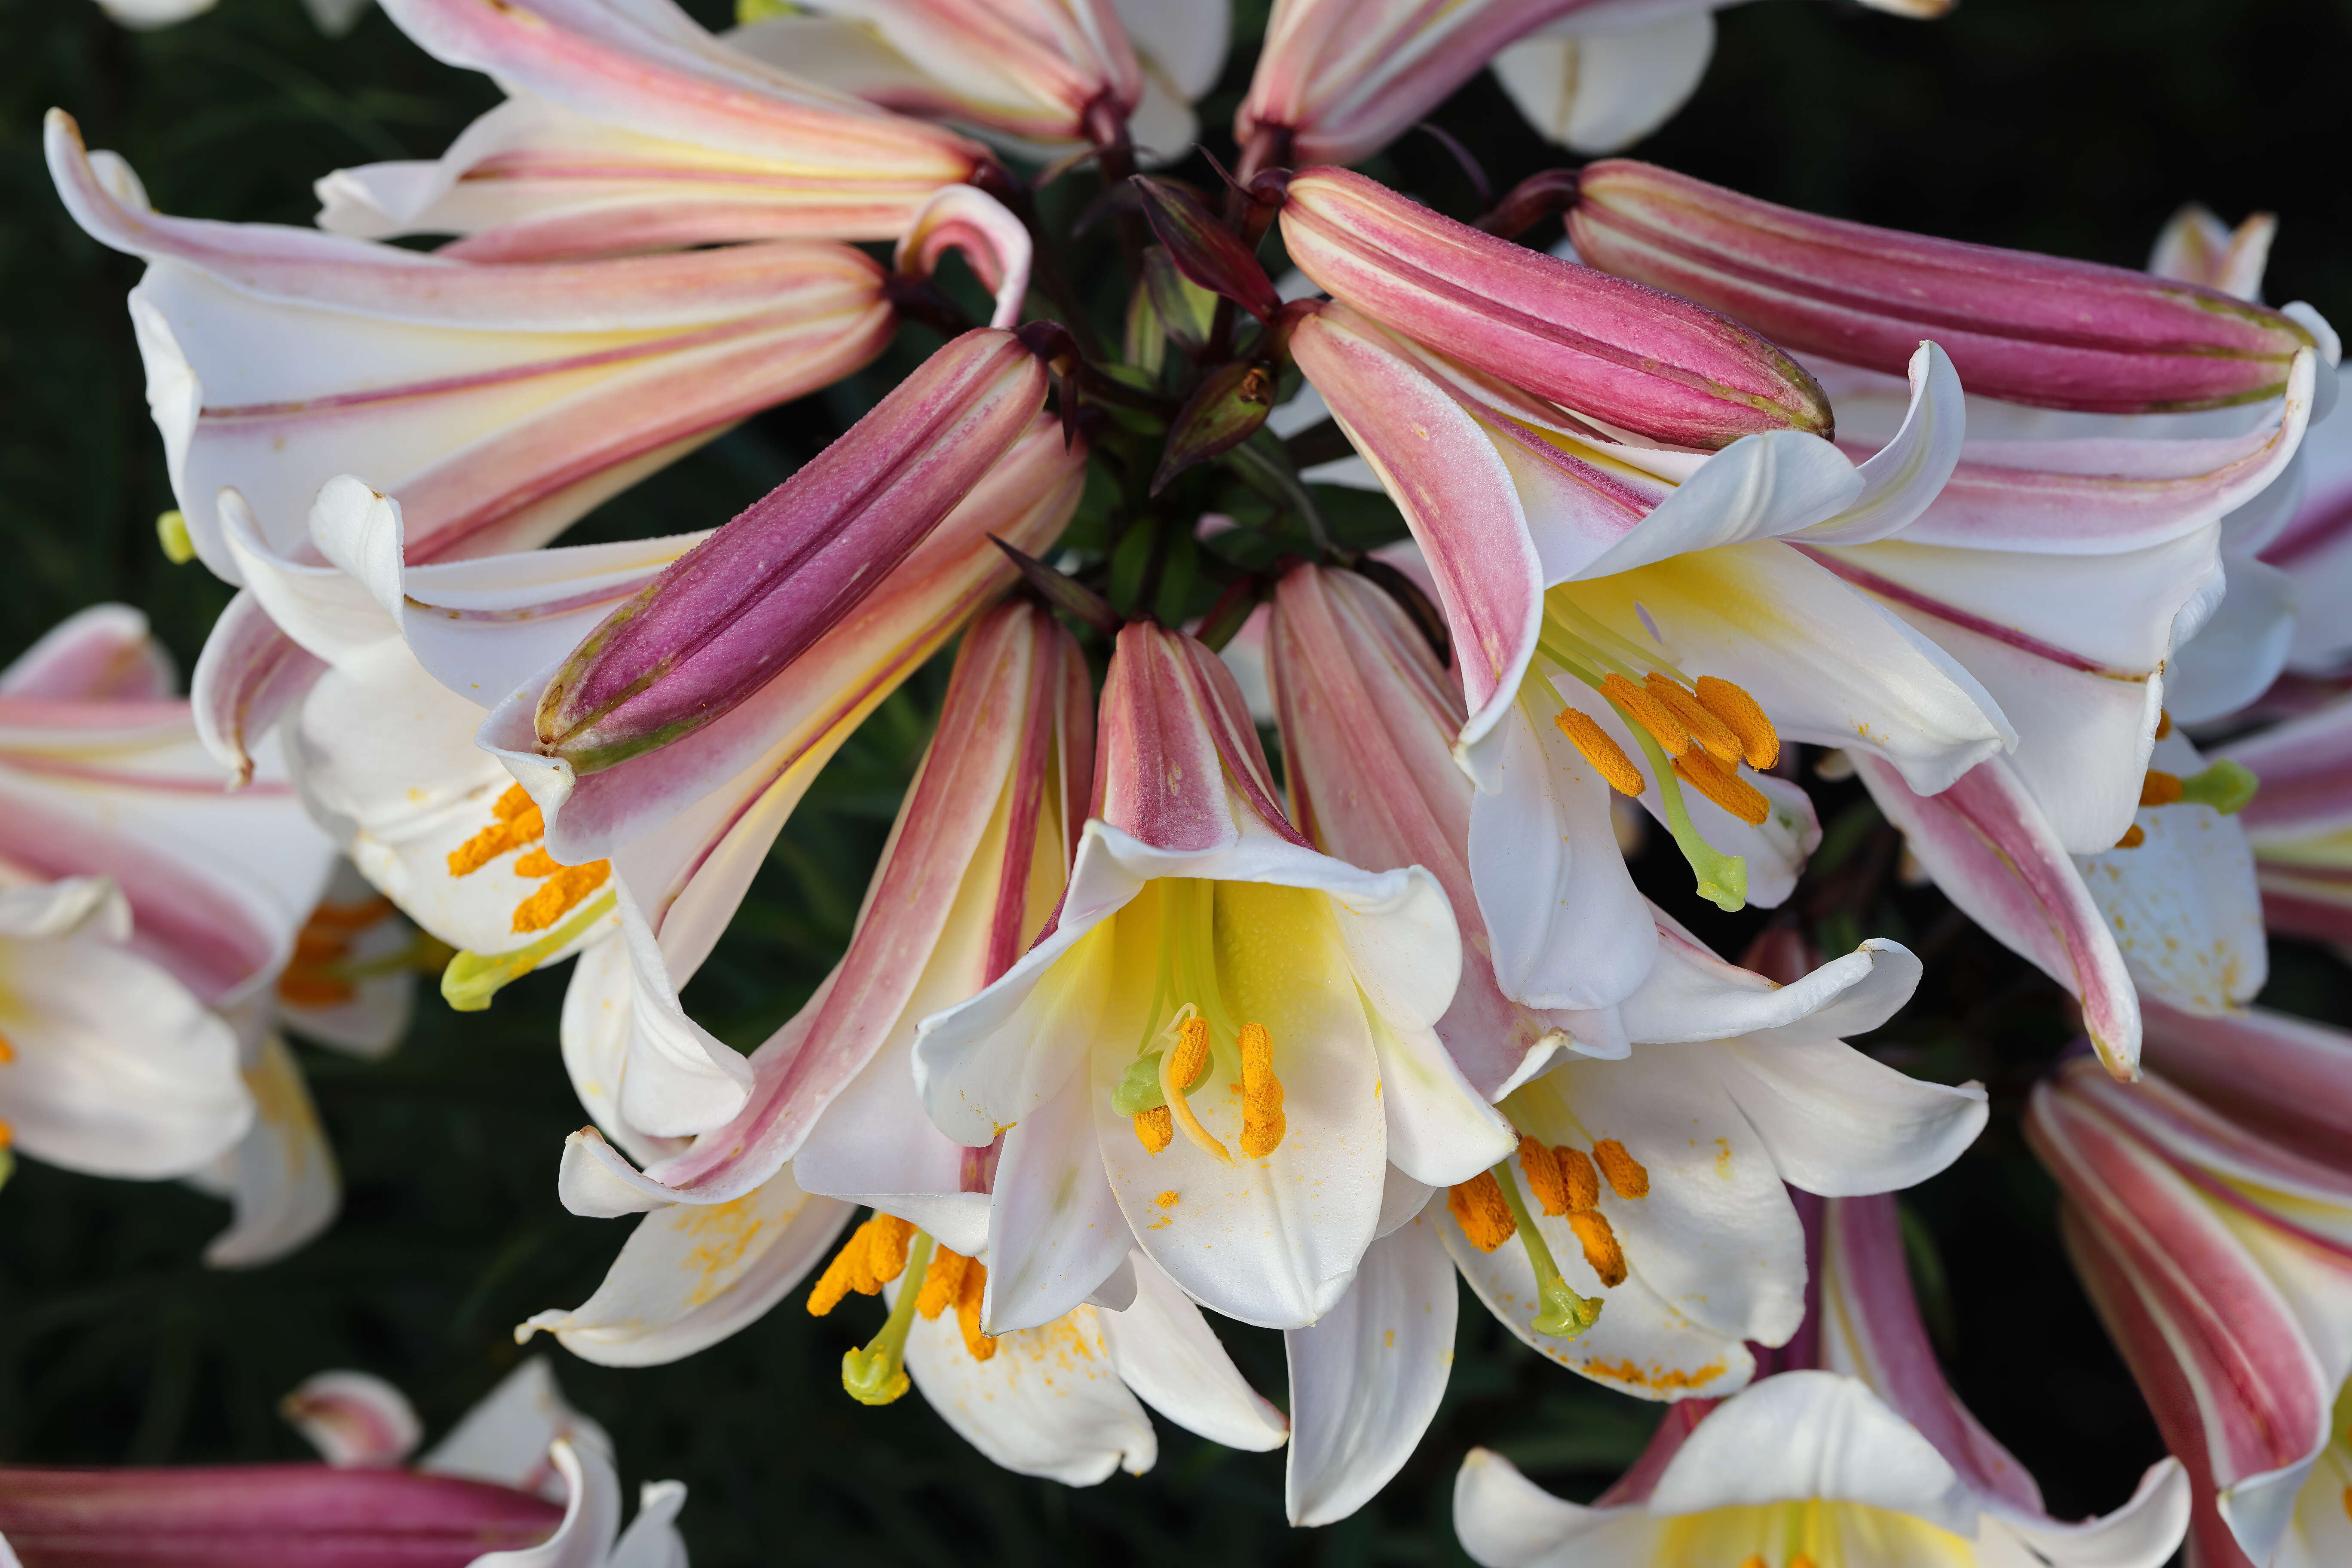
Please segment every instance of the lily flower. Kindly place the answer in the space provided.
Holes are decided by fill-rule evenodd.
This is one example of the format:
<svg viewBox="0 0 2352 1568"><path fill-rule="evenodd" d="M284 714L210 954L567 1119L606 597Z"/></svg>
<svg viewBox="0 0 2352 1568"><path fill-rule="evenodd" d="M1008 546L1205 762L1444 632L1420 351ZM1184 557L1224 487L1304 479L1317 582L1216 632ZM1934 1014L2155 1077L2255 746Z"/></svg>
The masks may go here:
<svg viewBox="0 0 2352 1568"><path fill-rule="evenodd" d="M14 984L28 1005L6 1027L12 1058L0 1059L0 1113L27 1152L73 1168L130 1176L177 1175L234 1203L235 1220L205 1254L215 1268L264 1263L308 1241L333 1219L341 1196L333 1159L281 1026L354 1055L380 1055L395 1044L408 1019L408 935L389 909L330 874L333 845L310 824L271 755L248 790L226 794L201 744L188 701L172 697L172 669L141 616L124 606L100 605L67 619L0 675L0 858Z"/></svg>
<svg viewBox="0 0 2352 1568"><path fill-rule="evenodd" d="M2128 1502L2112 1514L2072 1524L2048 1516L2032 1476L1978 1424L1942 1379L1910 1289L1894 1201L1883 1196L1808 1203L1808 1227L1818 1265L1813 1315L1779 1372L1725 1401L1690 1401L1671 1410L1643 1456L1589 1508L1549 1497L1497 1454L1474 1449L1456 1479L1454 1521L1465 1551L1486 1568L1675 1568L1697 1563L1791 1568L1815 1563L1920 1562L1978 1568L2034 1562L2063 1568L2161 1568L2181 1542L2189 1509L2187 1477L2171 1458L2151 1468Z"/></svg>
<svg viewBox="0 0 2352 1568"><path fill-rule="evenodd" d="M948 130L894 113L730 47L667 0L638 5L624 0L392 0L383 10L419 47L445 63L490 74L509 98L473 123L436 163L395 162L336 172L319 182L321 228L368 239L424 233L463 236L449 253L470 259L513 261L782 238L896 240L936 190L967 181L986 161L985 150Z"/></svg>
<svg viewBox="0 0 2352 1568"><path fill-rule="evenodd" d="M268 549L305 559L304 521L320 486L357 471L404 500L413 562L463 559L539 546L600 501L763 407L812 392L867 363L895 329L894 277L846 246L785 242L605 261L479 266L295 229L169 218L150 211L129 168L110 154L85 155L71 120L53 113L47 130L51 168L70 211L93 237L151 263L131 302L176 495L196 554L228 582L245 581L215 500L224 487L238 489ZM251 744L319 676L318 660L284 637L252 597L240 595L218 625L196 671L200 713L225 763L244 771ZM924 205L900 246L895 278L924 279L947 247L961 248L1000 293L999 319L1011 321L1027 285L1028 238L1012 216L978 190L955 186Z"/></svg>
<svg viewBox="0 0 2352 1568"><path fill-rule="evenodd" d="M940 1130L966 1148L987 1149L1002 1136L991 1208L991 1266L1027 1278L1051 1270L1057 1279L1017 1304L989 1303L987 1331L1031 1326L1087 1298L1138 1246L1190 1296L1224 1314L1267 1326L1303 1327L1336 1305L1374 1236L1392 1164L1403 1178L1440 1185L1470 1178L1509 1150L1507 1129L1463 1079L1431 1027L1450 1003L1460 966L1459 939L1438 883L1423 869L1367 873L1313 851L1283 814L1237 688L1213 654L1181 635L1139 624L1122 630L1103 697L1093 805L1055 922L1026 955L976 996L924 1020L914 1047L918 1089Z"/></svg>
<svg viewBox="0 0 2352 1568"><path fill-rule="evenodd" d="M2352 942L2352 698L2339 700L2222 746L2220 754L2261 780L2262 789L2242 816L2254 858L2263 920L2273 931L2340 945Z"/></svg>
<svg viewBox="0 0 2352 1568"><path fill-rule="evenodd" d="M2343 1031L2259 1010L2210 1019L2150 1007L2147 1079L2125 1090L2077 1060L2037 1086L2025 1125L2030 1142L2061 1184L2063 1230L2077 1270L2152 1408L2160 1432L2190 1475L2195 1504L2189 1561L2201 1568L2314 1568L2340 1560L2352 1534L2342 1499L2352 1468L2352 1436L2344 1430L2352 1351L2343 1332L2352 1301L2352 1040Z"/></svg>
<svg viewBox="0 0 2352 1568"><path fill-rule="evenodd" d="M1260 169L1297 162L1345 163L1363 160L1418 121L1489 63L1538 130L1586 151L1612 151L1661 123L1686 97L1705 67L1714 33L1706 12L1666 0L1474 0L1444 6L1422 0L1276 0L1249 92L1236 116L1234 136L1244 150L1244 178ZM1909 16L1935 16L1948 8L1948 0L1864 0L1875 8Z"/></svg>
<svg viewBox="0 0 2352 1568"><path fill-rule="evenodd" d="M646 1483L629 1529L621 1531L622 1494L608 1436L564 1404L543 1361L535 1358L508 1376L412 1468L401 1466L422 1430L413 1409L394 1387L362 1373L319 1373L286 1398L287 1416L324 1452L330 1463L118 1468L0 1468L0 1563L68 1561L107 1568L168 1563L197 1568L306 1568L321 1561L395 1562L422 1568L686 1568L686 1548L673 1523L686 1499L678 1481Z"/></svg>

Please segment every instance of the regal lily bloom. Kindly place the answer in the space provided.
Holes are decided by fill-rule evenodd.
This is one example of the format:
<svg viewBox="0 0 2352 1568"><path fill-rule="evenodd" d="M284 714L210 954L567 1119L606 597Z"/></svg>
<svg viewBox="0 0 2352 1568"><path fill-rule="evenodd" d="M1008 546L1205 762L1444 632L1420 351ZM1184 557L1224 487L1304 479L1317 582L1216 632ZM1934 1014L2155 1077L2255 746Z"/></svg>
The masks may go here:
<svg viewBox="0 0 2352 1568"><path fill-rule="evenodd" d="M897 114L730 47L667 0L391 0L385 13L425 51L446 63L490 74L509 98L472 124L437 162L382 163L337 172L320 181L321 228L370 239L409 234L460 235L451 253L474 259L516 261L782 238L898 239L936 190L966 181L986 163L985 149L946 129Z"/></svg>
<svg viewBox="0 0 2352 1568"><path fill-rule="evenodd" d="M1157 6L1145 0L1020 0L1007 5L962 0L825 0L821 4L751 22L725 36L726 44L803 78L850 92L882 108L971 128L1012 151L1053 159L1126 141L1167 158L1180 157L1199 137L1191 105L1213 85L1224 61L1230 26L1228 0Z"/></svg>
<svg viewBox="0 0 2352 1568"><path fill-rule="evenodd" d="M2196 410L2273 399L2285 391L2294 358L2320 342L2305 321L2210 288L2117 268L1912 235L1781 207L1637 161L1610 160L1581 170L1567 225L1579 255L1591 266L1679 293L1732 315L1789 348L1886 373L1899 373L1921 338L1931 336L1948 352L1971 391L2035 406L2110 413Z"/></svg>
<svg viewBox="0 0 2352 1568"><path fill-rule="evenodd" d="M1138 1247L1203 1306L1264 1326L1303 1327L1336 1305L1376 1233L1391 1178L1442 1185L1467 1179L1508 1152L1508 1132L1454 1067L1431 1027L1450 1004L1460 967L1460 941L1436 879L1419 868L1369 874L1313 851L1283 814L1237 687L1217 658L1188 637L1137 624L1121 631L1102 700L1093 804L1054 925L1018 963L975 997L925 1019L914 1045L917 1081L931 1120L967 1149L1002 1144L992 1184L991 1268L1031 1278L1051 1267L1056 1289L988 1309L990 1332L1032 1325L1086 1298Z"/></svg>
<svg viewBox="0 0 2352 1568"><path fill-rule="evenodd" d="M296 777L319 819L335 826L362 872L430 932L463 951L444 978L445 996L478 1007L509 979L593 945L574 976L562 1029L567 1067L596 1121L646 1159L668 1150L654 1140L707 1130L740 1110L752 1076L740 1058L687 1020L675 995L715 944L772 840L818 771L859 721L1013 577L991 533L1027 552L1046 550L1076 503L1085 456L1041 416L891 571L873 573L866 592L794 658L770 668L747 701L685 743L594 774L572 802L604 806L618 842L577 851L552 839L562 823L473 742L488 704L542 678L576 643L711 535L546 550L417 566L403 562L403 509L355 479L330 483L311 518L318 567L271 555L246 530L237 544L257 592L295 638L330 666L289 730Z"/></svg>
<svg viewBox="0 0 2352 1568"><path fill-rule="evenodd" d="M2189 1561L2198 1568L2315 1568L2342 1561L2351 1542L2352 1434L2347 1434L2347 1376L2352 1367L2352 1037L2339 1030L2259 1010L2210 1019L2150 1008L2147 1079L2128 1089L2108 1083L2084 1062L2069 1063L2036 1089L2025 1126L2030 1142L2062 1185L2063 1233L2078 1272L2149 1403L2167 1444L2189 1469L2196 1499Z"/></svg>
<svg viewBox="0 0 2352 1568"><path fill-rule="evenodd" d="M1909 1284L1894 1200L1882 1196L1808 1205L1817 1270L1814 1317L1777 1373L1726 1401L1691 1401L1668 1413L1646 1451L1591 1507L1566 1503L1541 1491L1497 1454L1474 1449L1456 1479L1454 1521L1465 1552L1488 1568L1675 1568L1702 1563L1761 1568L1909 1563L1993 1568L2032 1563L2058 1568L2161 1568L2180 1544L2189 1511L2188 1481L2177 1461L2159 1460L2122 1509L2076 1524L2050 1518L2032 1478L1968 1412L1940 1375Z"/></svg>
<svg viewBox="0 0 2352 1568"><path fill-rule="evenodd" d="M1489 63L1539 129L1588 151L1609 151L1653 129L1680 106L1704 68L1714 34L1704 5L1695 25L1686 6L1662 0L1600 5L1596 0L1476 0L1444 6L1419 0L1278 0L1268 23L1263 52L1234 128L1248 173L1293 162L1350 163L1367 157L1412 125ZM1948 8L1947 0L1864 0L1874 7L1910 16L1934 16ZM1595 86L1546 77L1580 63L1594 74ZM1567 52L1542 47L1554 37L1574 41Z"/></svg>
<svg viewBox="0 0 2352 1568"><path fill-rule="evenodd" d="M686 1549L673 1524L686 1496L677 1481L648 1482L628 1530L622 1531L623 1496L607 1436L564 1405L543 1362L534 1358L508 1377L413 1468L400 1468L421 1428L399 1391L362 1373L328 1373L309 1380L285 1401L288 1416L325 1452L331 1463L96 1469L0 1467L0 1563L72 1563L92 1568L303 1568L329 1561L352 1568L686 1568Z"/></svg>
<svg viewBox="0 0 2352 1568"><path fill-rule="evenodd" d="M1950 656L1813 557L1822 544L1877 538L1915 520L1948 473L1959 444L1958 384L1930 345L1915 363L1911 416L1893 441L1859 466L1827 440L1790 429L1748 436L1711 455L1615 441L1568 409L1390 331L1345 306L1329 304L1298 321L1290 337L1299 364L1408 521L1427 559L1449 624L1467 713L1455 744L1481 787L1474 809L1473 870L1485 923L1542 959L1505 978L1507 994L1528 1007L1591 1011L1623 999L1643 978L1654 946L1646 921L1614 919L1580 897L1593 885L1629 893L1608 821L1612 789L1633 796L1669 827L1704 896L1727 909L1784 899L1818 829L1801 791L1768 775L1783 737L1871 748L1891 758L1922 791L1936 791L2011 738L1982 687ZM1589 928L1590 940L1554 941L1546 933L1565 922Z"/></svg>
<svg viewBox="0 0 2352 1568"><path fill-rule="evenodd" d="M760 409L815 390L866 363L891 338L894 277L926 278L946 247L961 248L1000 293L999 319L1011 321L1025 289L1029 241L1013 216L976 189L953 186L923 205L901 243L894 275L846 246L782 242L616 260L484 266L285 227L174 220L149 210L128 167L109 153L86 156L70 119L53 113L47 128L51 168L70 211L93 236L151 264L131 300L154 409L192 547L219 576L244 583L215 500L224 487L239 490L268 549L303 557L305 518L321 484L355 472L404 500L410 561L458 560L537 547L594 505ZM247 767L249 744L309 689L320 668L248 595L232 602L197 668L197 698L209 737L230 766Z"/></svg>
<svg viewBox="0 0 2352 1568"><path fill-rule="evenodd" d="M2241 817L2252 845L2265 922L2278 933L2336 944L2352 943L2352 699L2340 698L2310 712L2297 716L2220 748L2221 755L2245 768L2263 782L2261 791Z"/></svg>
<svg viewBox="0 0 2352 1568"><path fill-rule="evenodd" d="M388 909L329 877L334 848L310 824L271 755L250 788L230 795L203 748L187 700L171 696L171 666L137 611L104 605L68 617L0 675L0 876L11 902L8 985L21 1004L4 1030L15 1058L0 1062L0 1110L28 1153L76 1168L124 1175L183 1175L234 1203L236 1218L205 1252L215 1267L265 1262L307 1241L333 1217L340 1197L333 1161L281 1026L355 1055L382 1055L407 1022L406 935Z"/></svg>

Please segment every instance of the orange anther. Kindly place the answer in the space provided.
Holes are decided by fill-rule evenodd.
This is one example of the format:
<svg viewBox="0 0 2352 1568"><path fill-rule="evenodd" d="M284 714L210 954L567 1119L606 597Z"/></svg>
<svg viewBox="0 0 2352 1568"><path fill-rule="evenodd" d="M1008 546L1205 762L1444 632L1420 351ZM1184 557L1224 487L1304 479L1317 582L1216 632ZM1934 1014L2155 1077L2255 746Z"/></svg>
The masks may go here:
<svg viewBox="0 0 2352 1568"><path fill-rule="evenodd" d="M516 908L511 924L518 934L549 929L606 880L610 873L609 862L601 860L576 867L557 867L550 879Z"/></svg>
<svg viewBox="0 0 2352 1568"><path fill-rule="evenodd" d="M1719 762L1736 766L1743 755L1740 739L1734 730L1711 711L1695 695L1670 678L1654 671L1647 678L1646 689L1671 710L1698 744Z"/></svg>
<svg viewBox="0 0 2352 1568"><path fill-rule="evenodd" d="M1173 1140L1173 1119L1169 1108L1163 1104L1133 1116L1132 1121L1139 1142L1149 1152L1156 1154L1165 1150Z"/></svg>
<svg viewBox="0 0 2352 1568"><path fill-rule="evenodd" d="M1556 1146L1552 1152L1563 1177L1567 1210L1571 1213L1590 1211L1596 1206L1600 1189L1600 1179L1592 1162L1582 1151L1566 1146Z"/></svg>
<svg viewBox="0 0 2352 1568"><path fill-rule="evenodd" d="M1607 1218L1596 1211L1573 1212L1568 1215L1568 1222L1579 1240L1585 1258L1603 1287L1613 1289L1624 1281L1627 1270L1622 1248Z"/></svg>
<svg viewBox="0 0 2352 1568"><path fill-rule="evenodd" d="M2144 779L2139 802L2142 806L2159 806L2176 803L2183 797L2183 784L2178 775L2157 770L2149 770Z"/></svg>
<svg viewBox="0 0 2352 1568"><path fill-rule="evenodd" d="M1521 1170L1543 1213L1556 1217L1570 1211L1570 1190L1559 1163L1552 1152L1533 1136L1522 1133L1519 1141L1518 1154Z"/></svg>
<svg viewBox="0 0 2352 1568"><path fill-rule="evenodd" d="M1696 680L1696 697L1706 709L1738 735L1744 757L1749 766L1760 771L1776 765L1781 744L1775 728L1754 697L1734 683L1710 676L1702 676Z"/></svg>
<svg viewBox="0 0 2352 1568"><path fill-rule="evenodd" d="M1633 1157L1619 1140L1602 1139L1593 1146L1593 1158L1616 1196L1630 1200L1645 1197L1649 1190L1650 1180L1646 1169Z"/></svg>
<svg viewBox="0 0 2352 1568"><path fill-rule="evenodd" d="M2120 849L2137 848L2146 841L2146 835L2144 829L2135 823L2127 828L2116 844L2115 847Z"/></svg>
<svg viewBox="0 0 2352 1568"><path fill-rule="evenodd" d="M520 785L511 785L492 805L493 822L447 855L447 870L454 879L470 875L500 855L539 840L545 833L541 811Z"/></svg>
<svg viewBox="0 0 2352 1568"><path fill-rule="evenodd" d="M1612 737L1591 718L1577 709L1565 708L1556 716L1555 724L1617 793L1637 797L1646 785L1643 775Z"/></svg>
<svg viewBox="0 0 2352 1568"><path fill-rule="evenodd" d="M985 1361L996 1354L997 1340L981 1332L982 1314L987 1274L985 1266L973 1259L961 1273L955 1302L959 1326L968 1352L977 1361Z"/></svg>
<svg viewBox="0 0 2352 1568"><path fill-rule="evenodd" d="M1238 1045L1242 1061L1243 1112L1244 1123L1239 1143L1245 1157L1261 1158L1272 1153L1281 1143L1287 1121L1283 1110L1284 1089L1273 1068L1270 1033L1260 1024L1247 1023L1240 1029Z"/></svg>
<svg viewBox="0 0 2352 1568"><path fill-rule="evenodd" d="M1491 1170L1449 1189L1448 1209L1472 1245L1483 1252L1490 1253L1515 1236L1517 1225Z"/></svg>
<svg viewBox="0 0 2352 1568"><path fill-rule="evenodd" d="M1754 826L1760 826L1769 816L1769 799L1744 779L1703 752L1694 752L1674 759L1674 771L1685 783L1732 815Z"/></svg>
<svg viewBox="0 0 2352 1568"><path fill-rule="evenodd" d="M945 1310L956 1304L965 1274L973 1264L970 1258L936 1244L918 1297L916 1310L925 1320L935 1320Z"/></svg>
<svg viewBox="0 0 2352 1568"><path fill-rule="evenodd" d="M1669 756L1679 755L1691 748L1692 737L1675 713L1643 686L1638 686L1622 674L1612 673L1603 679L1600 690L1632 720L1649 731Z"/></svg>
<svg viewBox="0 0 2352 1568"><path fill-rule="evenodd" d="M2173 722L2168 710L2160 710L2158 722L2154 733L2155 738L2158 740L2168 738L2173 730Z"/></svg>

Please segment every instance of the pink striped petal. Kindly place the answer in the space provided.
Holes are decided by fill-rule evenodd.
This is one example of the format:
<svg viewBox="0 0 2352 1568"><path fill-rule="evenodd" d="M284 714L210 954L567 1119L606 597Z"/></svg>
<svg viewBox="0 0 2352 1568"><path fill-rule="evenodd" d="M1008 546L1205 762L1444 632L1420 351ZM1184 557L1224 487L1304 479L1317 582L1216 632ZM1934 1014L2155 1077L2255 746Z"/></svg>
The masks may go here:
<svg viewBox="0 0 2352 1568"><path fill-rule="evenodd" d="M199 656L192 683L193 712L197 736L210 756L227 771L234 785L250 784L256 773L255 751L280 718L296 708L328 667L284 635L251 592L240 591L216 620Z"/></svg>
<svg viewBox="0 0 2352 1568"><path fill-rule="evenodd" d="M1169 851L1202 851L1232 846L1237 834L1227 790L1239 794L1268 828L1302 847L1306 843L1278 804L1255 726L1230 672L1197 641L1147 623L1131 623L1122 629L1100 700L1094 815L1148 847Z"/></svg>
<svg viewBox="0 0 2352 1568"><path fill-rule="evenodd" d="M389 1467L404 1461L422 1439L422 1426L412 1405L398 1389L383 1379L362 1372L341 1370L316 1373L282 1398L278 1410L316 1447L327 1463L338 1468Z"/></svg>
<svg viewBox="0 0 2352 1568"><path fill-rule="evenodd" d="M2082 1006L2084 1027L2109 1070L2126 1080L2137 1076L2141 1028L2137 998L2120 952L2073 860L2010 765L2000 758L1980 763L1939 795L1914 795L1893 766L1856 749L1848 752L1871 794L1947 896L1985 930L2074 994Z"/></svg>
<svg viewBox="0 0 2352 1568"><path fill-rule="evenodd" d="M170 656L152 637L145 615L128 605L105 604L75 613L43 635L0 674L0 699L102 703L160 702L171 699L176 683Z"/></svg>
<svg viewBox="0 0 2352 1568"><path fill-rule="evenodd" d="M2221 747L2219 753L2252 770L2261 781L2262 788L2240 817L2258 848L2352 827L2352 698L2347 698Z"/></svg>
<svg viewBox="0 0 2352 1568"><path fill-rule="evenodd" d="M2207 1017L2151 1002L2146 1007L2146 1058L2150 1066L2254 1135L2250 1146L2240 1134L2227 1140L2245 1156L2261 1163L2279 1152L2341 1173L2352 1167L2352 1037L2336 1028L2256 1007ZM2318 1174L2307 1168L2282 1181L2309 1184Z"/></svg>
<svg viewBox="0 0 2352 1568"><path fill-rule="evenodd" d="M1108 0L816 0L810 9L871 28L919 68L925 84L876 96L875 101L907 113L979 125L1010 135L1048 141L1106 138L1116 134L1144 97L1145 77L1116 9Z"/></svg>
<svg viewBox="0 0 2352 1568"><path fill-rule="evenodd" d="M901 273L928 279L948 249L960 250L977 277L995 296L995 308L988 325L1001 330L1018 326L1030 277L1033 242L1026 227L997 200L971 185L952 185L936 192L919 209L894 251L894 268Z"/></svg>

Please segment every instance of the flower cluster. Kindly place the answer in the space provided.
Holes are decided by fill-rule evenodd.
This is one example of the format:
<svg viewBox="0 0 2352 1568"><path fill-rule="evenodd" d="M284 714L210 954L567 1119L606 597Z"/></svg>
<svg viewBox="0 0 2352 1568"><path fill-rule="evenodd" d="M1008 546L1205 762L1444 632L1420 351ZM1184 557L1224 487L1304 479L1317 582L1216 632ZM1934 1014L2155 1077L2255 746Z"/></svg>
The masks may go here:
<svg viewBox="0 0 2352 1568"><path fill-rule="evenodd" d="M561 1058L588 1118L552 1173L573 1214L640 1217L590 1299L519 1326L608 1366L667 1363L731 1335L795 1294L842 1328L844 1391L876 1405L914 1389L999 1465L1079 1486L1154 1462L1153 1411L1222 1445L1286 1451L1291 1522L1347 1517L1405 1464L1445 1392L1461 1279L1509 1331L1566 1371L1671 1410L1646 1454L1594 1507L1556 1502L1482 1450L1461 1471L1456 1526L1479 1563L2123 1564L2343 1562L2352 1323L2352 1039L2247 1006L2265 977L2265 929L2352 942L2352 695L2331 700L2348 509L2302 449L2337 392L2336 338L2309 308L2258 302L2264 228L2179 218L2143 272L1895 232L1785 208L1622 157L1536 175L1466 222L1353 170L1486 65L1553 140L1606 153L1655 126L1692 90L1714 37L1706 9L1643 0L1276 0L1216 184L1177 179L1228 47L1223 0L814 0L712 36L665 0L381 0L418 47L506 92L436 160L327 172L312 229L159 214L130 167L51 112L48 165L80 227L147 268L129 303L178 503L166 540L237 588L179 700L134 612L86 610L0 676L0 954L8 984L0 1110L27 1154L105 1174L215 1179L238 1205L215 1261L258 1262L330 1222L335 1178L279 1026L366 1053L396 1040L420 964L457 1009L568 959ZM1945 1171L1988 1124L1985 1089L1924 1080L1853 1045L1910 1001L1922 958L1798 910L1823 832L1806 781L1858 780L1923 879L2077 1002L2084 1045L2035 1089L2025 1129L2063 1192L2067 1244L2175 1452L2110 1516L2067 1525L1943 1384L1909 1289L1893 1194ZM936 723L839 962L799 1012L747 1057L714 1037L683 998L810 784L867 715L952 648ZM558 543L595 506L751 416L886 364L912 365L823 450L722 526L620 542ZM601 1442L555 1444L568 1510L538 1563L666 1563L671 1490L624 1538ZM553 1531L536 1505L387 1470L368 1494L445 1530ZM1289 1397L1270 1403L1220 1344L1216 1318L1283 1331ZM186 1488L0 1477L5 1529L43 1531L39 1489L132 1485L163 1530ZM245 1530L347 1506L318 1476L254 1482ZM303 1397L331 1431L415 1427L381 1392L335 1385ZM1317 497L1335 484L1385 495L1390 537L1334 532ZM1691 929L1749 907L1783 911L1738 964ZM1081 235L1040 192L1100 176Z"/></svg>

